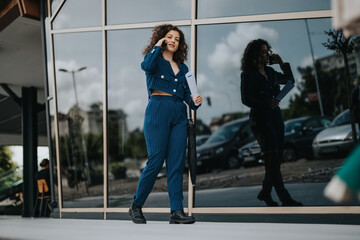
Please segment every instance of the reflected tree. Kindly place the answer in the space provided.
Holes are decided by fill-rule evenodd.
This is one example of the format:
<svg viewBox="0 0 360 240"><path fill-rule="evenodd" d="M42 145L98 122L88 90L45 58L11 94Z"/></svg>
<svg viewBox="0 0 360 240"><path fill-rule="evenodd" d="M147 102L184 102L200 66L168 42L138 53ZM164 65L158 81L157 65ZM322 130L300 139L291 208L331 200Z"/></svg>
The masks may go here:
<svg viewBox="0 0 360 240"><path fill-rule="evenodd" d="M352 136L357 136L355 125L355 119L354 114L351 97L351 88L349 68L348 54L350 54L354 49L354 43L351 38L348 39L344 37L342 31L338 31L332 30L330 29L329 31L325 31L325 34L329 36L326 43L323 43L323 47L324 46L330 50L332 50L342 54L345 64L345 74L347 93L348 106L350 110L351 121L352 131ZM357 143L357 137L353 137L353 140L356 145Z"/></svg>
<svg viewBox="0 0 360 240"><path fill-rule="evenodd" d="M318 61L316 65L318 76L319 84L321 87L321 92L322 98L326 100L323 105L324 114L330 116L334 116L338 114L343 110L347 103L346 98L342 97L346 94L346 88L345 81L339 81L344 78L343 70L333 69L329 71L324 71ZM309 101L308 94L311 93L316 92L316 83L313 68L309 66L302 68L297 68L302 77L302 81L297 84L297 88L301 92L290 99L289 105L288 109L283 110L283 115L285 120L304 116L319 115L318 101Z"/></svg>

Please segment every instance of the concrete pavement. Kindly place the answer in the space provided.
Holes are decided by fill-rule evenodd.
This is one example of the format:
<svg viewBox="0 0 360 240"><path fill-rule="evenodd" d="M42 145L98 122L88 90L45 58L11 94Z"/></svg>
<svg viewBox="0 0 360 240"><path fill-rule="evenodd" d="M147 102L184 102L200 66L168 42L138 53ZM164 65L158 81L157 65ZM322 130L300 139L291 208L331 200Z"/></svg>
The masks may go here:
<svg viewBox="0 0 360 240"><path fill-rule="evenodd" d="M111 239L124 239L128 240L132 239L161 240L194 239L199 240L240 239L263 240L263 239L290 240L304 239L311 240L356 240L360 239L360 226L356 225L313 224L291 224L269 223L228 223L206 222L198 222L192 225L171 225L167 222L159 221L151 221L144 225L136 225L129 221L115 220L91 220L69 219L28 219L17 217L0 216L0 239L15 239L58 240L84 239L88 240Z"/></svg>

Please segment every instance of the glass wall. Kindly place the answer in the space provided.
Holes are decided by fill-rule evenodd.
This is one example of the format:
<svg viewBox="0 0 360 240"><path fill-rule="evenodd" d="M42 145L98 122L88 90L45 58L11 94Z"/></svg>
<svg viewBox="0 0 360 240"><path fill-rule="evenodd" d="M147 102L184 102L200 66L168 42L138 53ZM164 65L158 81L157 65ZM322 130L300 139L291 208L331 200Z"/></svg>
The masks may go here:
<svg viewBox="0 0 360 240"><path fill-rule="evenodd" d="M330 206L335 205L323 196L323 189L353 147L348 137L339 142L346 144L346 151L340 152L341 146L321 146L325 140L317 139L316 135L323 129L338 126L332 120L347 109L346 91L342 56L329 50L323 45L329 37L324 31L331 30L331 18L330 11L314 12L322 18L298 19L298 12L330 10L330 0L309 1L277 0L271 1L197 0L193 6L191 0L124 1L102 0L81 1L67 0L51 24L46 22L54 41L53 51L54 55L56 91L58 97L50 104L57 104L58 111L59 145L63 208L102 208L104 204L104 173L107 181L108 213L126 212L136 190L138 180L147 159L146 146L143 133L144 115L148 100L145 75L140 66L143 59L142 51L149 42L155 22L180 23L190 50L192 37L196 40L195 52L189 51L187 65L191 70L196 70L198 88L203 98L203 104L196 113L198 169L194 209L198 207L208 208L210 214L212 207L265 207L265 203L257 199L264 177L264 161L262 153L252 133L248 117L250 109L242 104L240 90L241 60L245 47L252 39L265 38L272 47L272 51L280 55L283 60L290 63L295 80L295 87L280 103L285 124L285 147L282 166L283 178L291 195L306 206ZM168 200L165 166L160 173L153 190L144 207L169 208ZM358 46L349 57L352 87L358 84L360 70ZM268 21L241 22L230 17L256 15L271 14ZM104 145L103 96L107 96L107 146ZM183 188L185 192L184 206L188 206L187 200L188 178L185 172ZM104 172L104 147L108 153L108 171ZM195 5L199 21L191 22L191 13ZM51 6L53 13L60 5L61 1L53 0ZM349 124L347 112L340 116L341 123ZM52 74L49 70L50 96L52 92ZM270 66L277 71L282 71L277 64ZM106 16L106 26L102 26L102 16ZM273 200L279 200L273 190ZM196 59L192 66L189 59Z"/></svg>
<svg viewBox="0 0 360 240"><path fill-rule="evenodd" d="M109 151L108 155L109 173L109 207L128 207L132 202L133 195L136 191L137 183L141 173L146 164L147 156L147 150L143 130L144 115L148 100L148 95L146 85L145 73L141 70L140 65L143 59L142 51L148 43L152 33L151 29L146 29L108 31L108 38L108 134L108 147ZM164 166L158 176L153 192L146 203L145 207L169 207L169 203L167 195L166 171ZM180 27L185 34L187 43L190 43L190 27ZM164 199L159 203L158 198Z"/></svg>
<svg viewBox="0 0 360 240"><path fill-rule="evenodd" d="M332 119L346 108L346 96L345 80L342 74L343 66L339 65L326 66L327 59L333 59L339 56L322 45L330 38L325 32L331 30L331 19L313 19L311 20L297 20L198 26L197 69L198 86L206 102L197 112L197 121L211 130L201 132L197 138L210 137L205 143L198 147L198 169L203 174L198 175L198 183L195 207L265 206L265 204L257 199L264 177L264 163L261 151L251 132L248 118L249 108L242 104L240 91L241 59L247 44L252 40L261 38L269 41L273 52L279 54L284 61L290 63L295 79L296 87L280 103L285 123L285 147L282 168L283 178L290 193L297 200L302 202L307 206L335 205L323 196L323 190L330 178L341 165L345 158L337 156L339 146L334 146L333 155L325 154L324 149L317 153L328 160L315 159L313 148L313 140L319 132L330 125ZM324 117L320 117L321 113L319 102L316 98L317 94L315 73L318 77ZM313 71L314 63L312 59L310 45L313 49L317 73ZM278 65L270 65L277 71L281 71ZM274 190L273 197L278 201ZM309 33L306 26L308 22ZM315 99L310 97L315 94ZM353 61L355 65L360 64Z"/></svg>
<svg viewBox="0 0 360 240"><path fill-rule="evenodd" d="M62 185L63 207L103 207L103 118L102 109L103 105L102 54L102 35L98 32L87 32L85 33L59 34L54 36L54 47L57 87L57 91L60 156L60 161Z"/></svg>

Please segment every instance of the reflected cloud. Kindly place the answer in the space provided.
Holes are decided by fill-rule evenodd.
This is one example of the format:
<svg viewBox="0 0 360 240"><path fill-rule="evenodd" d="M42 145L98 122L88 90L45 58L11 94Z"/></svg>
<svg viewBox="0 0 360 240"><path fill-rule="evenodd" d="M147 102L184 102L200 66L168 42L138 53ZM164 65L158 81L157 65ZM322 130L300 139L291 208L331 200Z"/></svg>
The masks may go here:
<svg viewBox="0 0 360 240"><path fill-rule="evenodd" d="M79 72L75 72L75 81L79 103L80 108L85 110L89 110L92 103L97 102L103 102L103 93L102 95L103 88L102 73L97 68L93 67L87 67L87 69ZM75 91L73 85L72 74L65 72L60 72L58 69L62 68L70 71L74 69L78 69L85 66L78 63L74 60L66 61L60 60L56 60L56 78L58 93L59 102L58 106L59 108L59 112L67 113L71 107L75 104Z"/></svg>
<svg viewBox="0 0 360 240"><path fill-rule="evenodd" d="M115 73L111 75L111 79L109 79L109 88L108 92L109 100L109 109L123 109L127 116L128 125L130 131L136 128L143 129L144 114L148 99L146 88L145 76L144 72L139 70L141 65L122 65L122 67Z"/></svg>
<svg viewBox="0 0 360 240"><path fill-rule="evenodd" d="M264 27L259 24L238 24L235 31L231 32L219 43L215 46L215 50L209 55L208 60L209 65L214 71L218 76L222 76L222 78L227 78L228 75L233 73L234 71L238 72L240 68L240 63L241 57L247 44L252 40L260 38L266 39L270 42L276 41L278 38L278 32L272 28Z"/></svg>
<svg viewBox="0 0 360 240"><path fill-rule="evenodd" d="M302 68L310 66L311 68L313 65L313 63L312 56L310 55L302 59L300 66L300 67L304 67ZM317 59L317 56L314 56L315 59Z"/></svg>

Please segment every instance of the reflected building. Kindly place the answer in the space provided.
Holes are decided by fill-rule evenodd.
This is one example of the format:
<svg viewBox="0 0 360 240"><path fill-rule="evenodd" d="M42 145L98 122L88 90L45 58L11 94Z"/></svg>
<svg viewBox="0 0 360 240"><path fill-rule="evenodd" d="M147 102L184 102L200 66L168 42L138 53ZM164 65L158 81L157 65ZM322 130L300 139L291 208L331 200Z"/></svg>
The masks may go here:
<svg viewBox="0 0 360 240"><path fill-rule="evenodd" d="M317 59L317 62L319 62L321 66L321 70L329 72L335 70L340 73L344 72L345 66L345 64L344 59L342 54L333 54L331 55L322 57ZM360 48L358 47L354 49L354 52L348 55L348 59L349 69L350 78L353 82L355 86L359 84L360 72Z"/></svg>
<svg viewBox="0 0 360 240"><path fill-rule="evenodd" d="M86 111L80 108L75 105L71 108L67 114L59 112L58 117L58 123L64 134L69 136L70 122L73 119L79 118L81 122L81 131L86 134L86 133L90 133L98 135L102 134L102 112L101 103L95 103L90 106L90 110ZM126 142L129 137L129 133L126 122L126 114L121 110L109 110L109 123L113 124L117 128L122 130L118 133ZM52 114L51 118L52 124L54 124L54 117ZM51 128L54 132L54 125L51 126ZM79 117L76 116L79 115Z"/></svg>

